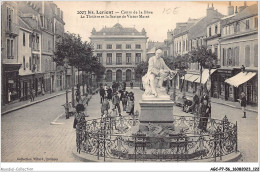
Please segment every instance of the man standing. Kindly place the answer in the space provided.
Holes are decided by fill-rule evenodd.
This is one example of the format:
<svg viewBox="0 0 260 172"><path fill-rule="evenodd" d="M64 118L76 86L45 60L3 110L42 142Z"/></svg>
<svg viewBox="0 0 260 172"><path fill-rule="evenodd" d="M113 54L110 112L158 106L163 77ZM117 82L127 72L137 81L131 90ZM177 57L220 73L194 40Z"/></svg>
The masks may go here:
<svg viewBox="0 0 260 172"><path fill-rule="evenodd" d="M244 92L241 93L241 98L240 102L242 110L242 111L244 115L242 118L246 118L246 113L245 109L246 105L246 97Z"/></svg>
<svg viewBox="0 0 260 172"><path fill-rule="evenodd" d="M117 109L119 114L119 116L121 116L120 101L120 99L117 92L115 92L112 98L112 103L114 106L113 110L114 109L118 108Z"/></svg>
<svg viewBox="0 0 260 172"><path fill-rule="evenodd" d="M104 99L105 93L105 89L104 91L103 85L100 89L100 103L102 103Z"/></svg>

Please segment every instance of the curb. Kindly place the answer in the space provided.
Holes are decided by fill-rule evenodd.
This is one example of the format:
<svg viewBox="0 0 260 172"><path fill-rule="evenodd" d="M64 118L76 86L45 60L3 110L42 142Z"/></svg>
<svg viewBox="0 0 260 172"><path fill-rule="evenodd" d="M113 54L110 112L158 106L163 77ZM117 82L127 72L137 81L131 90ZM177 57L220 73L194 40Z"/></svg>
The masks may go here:
<svg viewBox="0 0 260 172"><path fill-rule="evenodd" d="M57 94L43 99L29 103L30 104L27 104L17 107L14 108L1 113L1 115L3 115L16 111L32 105L45 101L53 98L58 96L66 94L66 92L58 94Z"/></svg>
<svg viewBox="0 0 260 172"><path fill-rule="evenodd" d="M212 102L218 104L223 105L234 108L239 109L241 109L237 107L229 104L227 104L220 102L215 102L215 101L211 99ZM246 110L251 112L258 113L258 110L250 109L246 108ZM186 93L186 96L193 97L191 95L187 95ZM182 94L177 94L180 95Z"/></svg>

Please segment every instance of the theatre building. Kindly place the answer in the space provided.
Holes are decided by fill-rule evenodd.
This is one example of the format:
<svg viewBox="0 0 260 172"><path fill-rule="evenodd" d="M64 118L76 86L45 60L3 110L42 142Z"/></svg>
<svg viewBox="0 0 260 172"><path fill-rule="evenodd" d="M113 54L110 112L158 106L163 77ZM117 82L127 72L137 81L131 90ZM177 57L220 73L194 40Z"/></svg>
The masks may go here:
<svg viewBox="0 0 260 172"><path fill-rule="evenodd" d="M106 68L104 80L107 82L120 81L118 82L127 81L127 82L134 81L139 81L139 78L135 78L135 73L134 68L142 61L146 61L146 45L148 37L146 36L146 32L143 28L140 33L137 29L128 27L124 27L118 23L111 27L105 27L98 31L94 28L91 33L90 40L94 47L94 54L98 57L100 62Z"/></svg>

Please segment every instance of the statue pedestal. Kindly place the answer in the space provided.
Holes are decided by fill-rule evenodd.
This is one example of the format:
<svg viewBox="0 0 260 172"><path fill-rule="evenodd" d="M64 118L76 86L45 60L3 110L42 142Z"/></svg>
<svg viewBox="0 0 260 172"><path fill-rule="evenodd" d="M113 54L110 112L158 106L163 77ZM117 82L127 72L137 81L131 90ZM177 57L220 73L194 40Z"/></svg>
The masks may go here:
<svg viewBox="0 0 260 172"><path fill-rule="evenodd" d="M144 96L143 94L142 101L140 101L141 112L139 120L140 121L139 130L143 131L147 131L149 123L157 125L165 126L173 128L173 108L174 102L171 101L168 95L158 96L160 97L148 96Z"/></svg>

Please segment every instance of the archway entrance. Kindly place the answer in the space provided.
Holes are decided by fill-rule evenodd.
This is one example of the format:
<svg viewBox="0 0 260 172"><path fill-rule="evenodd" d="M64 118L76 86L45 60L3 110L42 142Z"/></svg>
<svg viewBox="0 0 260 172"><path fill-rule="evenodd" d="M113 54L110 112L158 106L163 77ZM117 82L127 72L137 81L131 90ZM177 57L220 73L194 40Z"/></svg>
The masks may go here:
<svg viewBox="0 0 260 172"><path fill-rule="evenodd" d="M132 77L132 73L130 69L127 69L126 72L126 81L131 81Z"/></svg>
<svg viewBox="0 0 260 172"><path fill-rule="evenodd" d="M121 82L122 80L122 71L121 70L117 70L116 73L116 80L117 82Z"/></svg>
<svg viewBox="0 0 260 172"><path fill-rule="evenodd" d="M111 70L107 70L106 75L106 82L112 82L112 71Z"/></svg>

